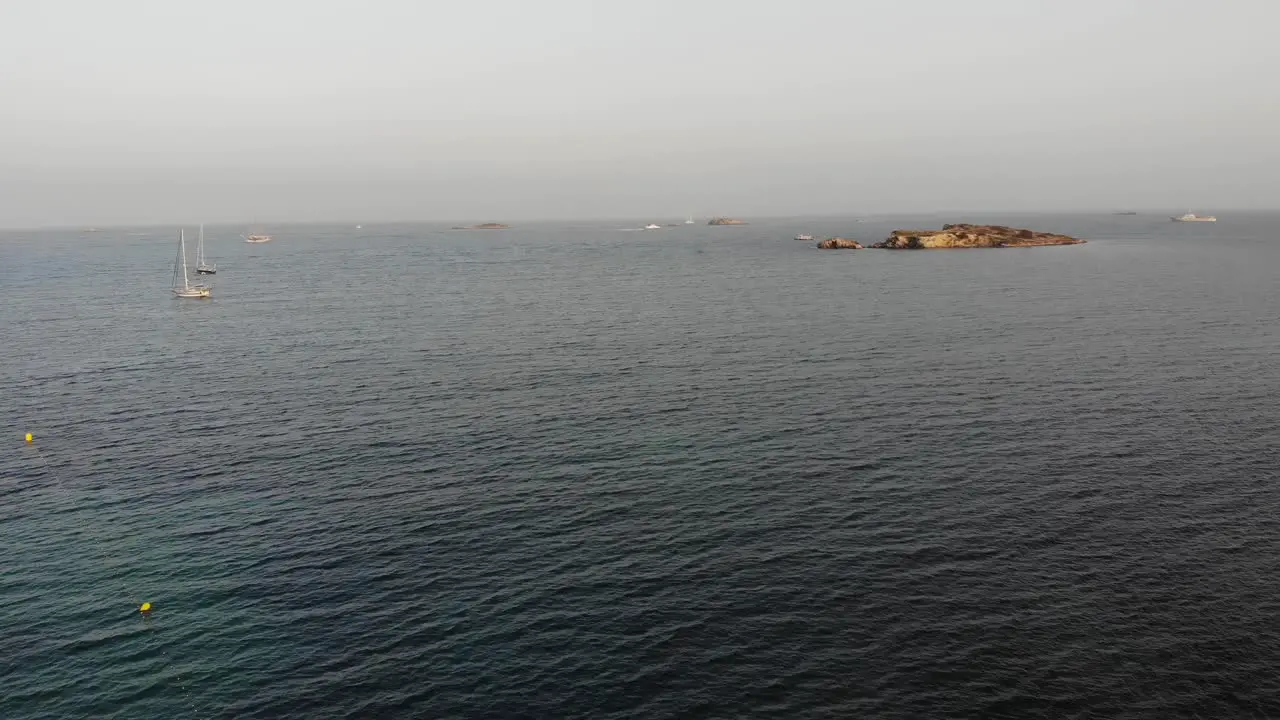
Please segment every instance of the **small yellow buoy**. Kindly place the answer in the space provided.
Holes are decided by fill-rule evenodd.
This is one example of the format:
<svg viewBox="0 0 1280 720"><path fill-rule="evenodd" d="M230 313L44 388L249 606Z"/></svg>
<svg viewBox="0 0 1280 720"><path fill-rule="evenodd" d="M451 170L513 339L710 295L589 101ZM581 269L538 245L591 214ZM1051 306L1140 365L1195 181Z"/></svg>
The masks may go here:
<svg viewBox="0 0 1280 720"><path fill-rule="evenodd" d="M33 435L30 433L26 433L25 438L26 443L31 444L29 443L33 443L34 439Z"/></svg>
<svg viewBox="0 0 1280 720"><path fill-rule="evenodd" d="M139 609L140 613L145 615L150 613L152 609L152 606L150 602L143 602Z"/></svg>

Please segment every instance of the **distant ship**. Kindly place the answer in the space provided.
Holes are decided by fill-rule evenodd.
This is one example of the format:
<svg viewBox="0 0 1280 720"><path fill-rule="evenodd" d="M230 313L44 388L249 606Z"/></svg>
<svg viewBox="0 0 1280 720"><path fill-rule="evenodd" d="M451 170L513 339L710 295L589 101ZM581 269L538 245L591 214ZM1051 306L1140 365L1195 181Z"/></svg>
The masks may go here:
<svg viewBox="0 0 1280 720"><path fill-rule="evenodd" d="M251 234L246 236L245 237L245 242L252 243L264 243L268 242L272 239L270 235L260 234Z"/></svg>
<svg viewBox="0 0 1280 720"><path fill-rule="evenodd" d="M1189 212L1181 216L1173 217L1169 218L1175 222L1216 222L1216 217L1212 216L1200 216Z"/></svg>
<svg viewBox="0 0 1280 720"><path fill-rule="evenodd" d="M1119 211L1112 214L1119 216L1136 216L1138 213L1134 211Z"/></svg>
<svg viewBox="0 0 1280 720"><path fill-rule="evenodd" d="M794 239L798 241L814 241L814 236L807 234L797 234Z"/></svg>
<svg viewBox="0 0 1280 720"><path fill-rule="evenodd" d="M647 225L642 229L648 230L652 230L661 229L661 226L651 223Z"/></svg>

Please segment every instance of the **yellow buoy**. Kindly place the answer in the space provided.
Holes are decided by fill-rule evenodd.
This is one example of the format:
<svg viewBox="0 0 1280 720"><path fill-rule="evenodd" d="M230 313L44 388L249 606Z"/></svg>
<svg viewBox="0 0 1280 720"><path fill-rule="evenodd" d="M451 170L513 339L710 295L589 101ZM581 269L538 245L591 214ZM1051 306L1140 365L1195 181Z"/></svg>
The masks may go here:
<svg viewBox="0 0 1280 720"><path fill-rule="evenodd" d="M26 433L25 438L26 443L31 444L29 443L33 443L34 439L33 435L30 433Z"/></svg>
<svg viewBox="0 0 1280 720"><path fill-rule="evenodd" d="M140 606L139 611L143 614L148 614L151 612L152 606L150 602L145 602Z"/></svg>

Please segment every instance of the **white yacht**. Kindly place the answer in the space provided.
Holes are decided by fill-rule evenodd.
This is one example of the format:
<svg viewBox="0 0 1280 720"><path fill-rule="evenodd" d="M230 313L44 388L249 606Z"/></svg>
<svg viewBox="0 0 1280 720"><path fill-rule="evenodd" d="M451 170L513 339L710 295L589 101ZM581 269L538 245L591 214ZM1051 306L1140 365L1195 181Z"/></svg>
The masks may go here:
<svg viewBox="0 0 1280 720"><path fill-rule="evenodd" d="M1189 212L1180 216L1169 218L1175 222L1216 222L1216 217L1212 216L1200 216Z"/></svg>
<svg viewBox="0 0 1280 720"><path fill-rule="evenodd" d="M211 264L207 263L204 250L204 244L203 223L200 228L197 252L197 260L196 273L203 275L207 275L216 274L216 264Z"/></svg>
<svg viewBox="0 0 1280 720"><path fill-rule="evenodd" d="M176 297L185 298L205 299L211 297L211 288L202 284L192 285L189 280L185 250L184 232L180 229L180 238L178 254L175 259L171 291Z"/></svg>

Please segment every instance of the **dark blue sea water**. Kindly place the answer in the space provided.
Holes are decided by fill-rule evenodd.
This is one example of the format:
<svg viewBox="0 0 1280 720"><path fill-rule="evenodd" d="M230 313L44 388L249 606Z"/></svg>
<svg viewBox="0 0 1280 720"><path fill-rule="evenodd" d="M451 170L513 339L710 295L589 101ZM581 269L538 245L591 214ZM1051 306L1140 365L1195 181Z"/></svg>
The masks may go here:
<svg viewBox="0 0 1280 720"><path fill-rule="evenodd" d="M454 232L432 225L279 226L266 246L239 242L239 228L208 228L209 254L219 267L213 301L177 301L167 293L176 228L0 233L0 710L2 718L873 718L1242 718L1280 715L1280 486L1277 482L1280 214L1231 214L1216 224L1172 224L1162 216L973 216L782 220L621 233L629 223L530 224L501 232ZM1081 247L926 252L822 251L790 239L798 231L879 241L893 227L998 221L1089 238Z"/></svg>

